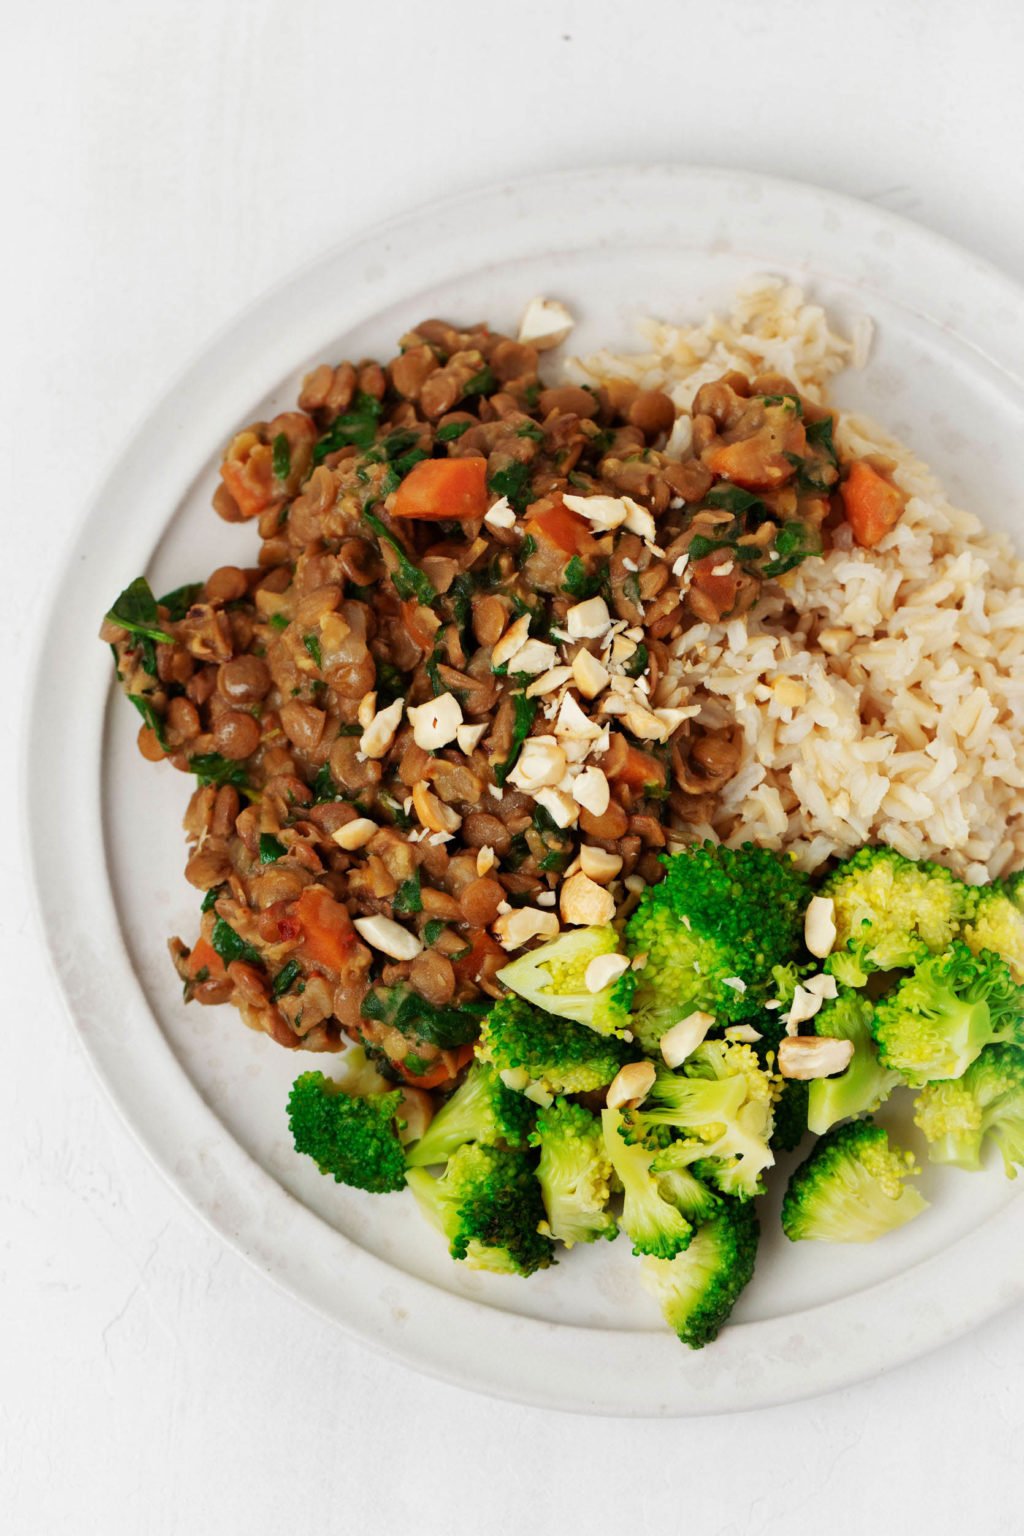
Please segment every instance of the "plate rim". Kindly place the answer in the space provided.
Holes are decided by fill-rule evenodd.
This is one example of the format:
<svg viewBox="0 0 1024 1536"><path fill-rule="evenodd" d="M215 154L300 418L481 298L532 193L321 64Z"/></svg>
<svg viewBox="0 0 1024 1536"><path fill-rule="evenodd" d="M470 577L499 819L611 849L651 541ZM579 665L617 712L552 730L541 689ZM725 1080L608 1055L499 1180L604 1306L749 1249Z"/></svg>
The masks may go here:
<svg viewBox="0 0 1024 1536"><path fill-rule="evenodd" d="M191 1098L187 1118L195 1128L221 1142L230 1176L240 1176L251 1198L285 1206L281 1218L307 1235L310 1221L329 1236L326 1246L343 1254L351 1272L412 1297L413 1304L463 1314L467 1308L485 1330L501 1329L511 1346L498 1376L482 1371L480 1354L470 1348L460 1362L422 1337L397 1336L378 1309L346 1317L324 1288L286 1274L220 1213L201 1179L186 1177L166 1151L166 1133L140 1124L119 1072L103 1054L110 1044L82 1021L83 998L74 991L68 955L47 918L62 913L48 887L41 809L52 774L35 772L48 692L41 646L23 702L20 761L23 814L21 823L34 915L69 1022L99 1083L133 1138L174 1191L212 1230L284 1291L376 1350L443 1380L515 1401L562 1410L645 1417L736 1411L790 1401L859 1381L918 1355L966 1331L1024 1296L1024 1282L996 1282L984 1255L998 1256L1002 1230L1020 1214L1007 1206L944 1251L864 1291L791 1316L732 1325L708 1354L685 1356L669 1333L653 1335L670 1348L678 1380L688 1359L692 1386L682 1395L668 1390L657 1403L623 1399L575 1355L589 1359L613 1339L643 1340L648 1335L582 1327L505 1312L440 1289L378 1259L315 1215L248 1155L205 1102L153 1019L122 942L120 958L132 973L132 1005L147 1014L163 1046L178 1108ZM252 317L281 307L316 275L373 248L497 197L541 200L552 187L620 182L624 175L733 188L757 186L765 194L813 201L890 231L973 273L1019 313L1024 293L1007 273L953 241L891 211L805 182L719 167L651 164L550 172L468 190L395 216L332 245L254 298L208 338L135 424L69 531L68 546L46 593L39 630L58 627L80 549L104 499L116 500L118 484L130 474L131 460L190 384L240 337ZM948 1316L939 1305L888 1360L866 1360L860 1298L905 1287L909 1276L940 1266L953 1284L972 1280L971 1315ZM845 1365L791 1372L788 1381L765 1388L752 1379L747 1402L720 1388L742 1380L749 1347L763 1342L770 1358L809 1315L849 1346ZM569 1385L529 1382L512 1358L527 1346L568 1363L583 1376ZM985 346L957 331L957 337L1020 384L1019 371L997 345L1005 336L996 329ZM92 735L94 788L99 791L104 770L101 748L110 689ZM168 520L151 519L150 559L160 542ZM951 325L914 306L917 316L949 330ZM993 1282L982 1298L976 1291L978 1272ZM566 1336L583 1348L566 1353Z"/></svg>

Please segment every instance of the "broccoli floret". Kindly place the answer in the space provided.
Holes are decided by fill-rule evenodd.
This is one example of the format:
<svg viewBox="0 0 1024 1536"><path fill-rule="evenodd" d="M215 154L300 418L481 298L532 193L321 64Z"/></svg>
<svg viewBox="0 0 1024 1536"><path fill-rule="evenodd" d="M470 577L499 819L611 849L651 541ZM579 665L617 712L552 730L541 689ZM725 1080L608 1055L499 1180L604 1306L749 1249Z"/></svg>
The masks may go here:
<svg viewBox="0 0 1024 1536"><path fill-rule="evenodd" d="M633 1054L623 1042L600 1036L588 1028L537 1009L522 999L511 995L498 1002L484 1021L477 1055L501 1072L523 1073L523 1086L537 1082L550 1094L573 1094L587 1092L607 1085Z"/></svg>
<svg viewBox="0 0 1024 1536"><path fill-rule="evenodd" d="M322 1173L357 1188L380 1193L401 1189L405 1183L405 1162L397 1121L402 1100L401 1090L358 1096L346 1092L317 1070L301 1074L293 1084L288 1103L289 1122L296 1150L313 1158Z"/></svg>
<svg viewBox="0 0 1024 1536"><path fill-rule="evenodd" d="M451 1256L471 1268L527 1276L554 1262L552 1240L538 1229L545 1217L540 1187L526 1153L467 1143L454 1152L442 1176L437 1178L422 1168L409 1169L408 1183L426 1216L448 1239Z"/></svg>
<svg viewBox="0 0 1024 1536"><path fill-rule="evenodd" d="M650 1169L657 1176L660 1189L666 1198L670 1200L695 1227L711 1219L722 1206L722 1198L695 1174L689 1166L675 1165L672 1159L673 1145L655 1154Z"/></svg>
<svg viewBox="0 0 1024 1536"><path fill-rule="evenodd" d="M852 987L864 986L869 972L911 967L929 955L946 951L973 907L973 890L955 878L948 869L928 861L913 862L889 847L866 847L838 866L822 886L821 894L833 900L837 937L826 967L841 982Z"/></svg>
<svg viewBox="0 0 1024 1536"><path fill-rule="evenodd" d="M854 1055L848 1067L835 1077L814 1079L809 1084L807 1126L816 1135L822 1135L838 1122L872 1112L880 1106L902 1080L898 1073L882 1065L871 1030L874 1006L863 994L843 988L834 1000L825 1003L813 1021L817 1036L850 1040L854 1046Z"/></svg>
<svg viewBox="0 0 1024 1536"><path fill-rule="evenodd" d="M960 1077L985 1046L1002 1041L1024 1045L1024 990L1016 985L1005 962L987 950L975 957L964 943L957 941L946 954L927 958L890 993L877 1001L871 1025L882 1065L898 1072L913 1085Z"/></svg>
<svg viewBox="0 0 1024 1536"><path fill-rule="evenodd" d="M985 1139L990 1135L1002 1154L1007 1177L1016 1177L1015 1165L1024 1166L1024 1053L1014 1046L994 1045L985 1048L960 1079L930 1083L919 1094L915 1109L915 1121L929 1142L929 1158L936 1163L951 1163L970 1170L979 1169Z"/></svg>
<svg viewBox="0 0 1024 1536"><path fill-rule="evenodd" d="M767 1011L756 1024L762 1038L754 1046L762 1066L771 1072L775 1065L779 1043L785 1034L785 1015L792 1003L796 987L807 974L820 969L819 965L793 965L774 967L775 995L781 1005L778 1009ZM790 1151L799 1146L808 1128L808 1082L800 1079L778 1078L770 1144L773 1151Z"/></svg>
<svg viewBox="0 0 1024 1536"><path fill-rule="evenodd" d="M646 1257L642 1263L643 1282L658 1300L665 1318L683 1343L696 1350L715 1339L754 1272L760 1225L752 1202L725 1202L713 1219L700 1227L688 1248L670 1261Z"/></svg>
<svg viewBox="0 0 1024 1536"><path fill-rule="evenodd" d="M918 1216L928 1205L916 1188L904 1182L919 1171L911 1154L890 1145L886 1130L867 1119L838 1126L819 1140L808 1158L792 1174L782 1206L782 1225L787 1237L794 1241L805 1240L848 1243L872 1241Z"/></svg>
<svg viewBox="0 0 1024 1536"><path fill-rule="evenodd" d="M444 1103L421 1138L407 1152L407 1163L411 1168L445 1163L458 1147L468 1142L479 1142L489 1145L503 1145L522 1150L526 1148L534 1117L534 1106L523 1095L506 1087L496 1071L486 1063L475 1062L461 1085Z"/></svg>
<svg viewBox="0 0 1024 1536"><path fill-rule="evenodd" d="M657 1169L690 1168L696 1176L721 1192L743 1199L763 1192L762 1173L775 1162L769 1143L773 1128L773 1105L778 1089L775 1078L763 1068L750 1045L723 1041L706 1041L690 1056L679 1073L658 1066L654 1085L641 1106L624 1114L626 1138L659 1149ZM680 1133L682 1139L667 1142L672 1133Z"/></svg>
<svg viewBox="0 0 1024 1536"><path fill-rule="evenodd" d="M1024 883L1018 876L1005 883L997 883L976 890L972 919L964 928L962 938L975 954L987 949L999 955L1008 964L1015 983L1024 984L1024 904Z"/></svg>
<svg viewBox="0 0 1024 1536"><path fill-rule="evenodd" d="M773 1111L774 1125L769 1145L773 1151L792 1151L800 1145L808 1128L809 1104L809 1082L798 1079L783 1079Z"/></svg>
<svg viewBox="0 0 1024 1536"><path fill-rule="evenodd" d="M550 1106L539 1111L531 1142L540 1149L537 1171L550 1234L570 1248L576 1242L590 1243L599 1238L614 1239L618 1230L616 1220L608 1208L612 1168L605 1149L599 1119L583 1106L559 1098Z"/></svg>
<svg viewBox="0 0 1024 1536"><path fill-rule="evenodd" d="M693 1226L663 1190L661 1181L651 1168L654 1153L637 1144L628 1144L623 1136L623 1117L618 1109L605 1109L602 1113L602 1129L606 1154L622 1186L624 1207L618 1224L632 1241L634 1254L670 1259L687 1247L693 1235Z"/></svg>
<svg viewBox="0 0 1024 1536"><path fill-rule="evenodd" d="M747 845L735 851L706 841L664 859L666 879L646 889L625 930L626 945L631 956L647 955L642 970L625 975L616 987L617 1000L634 1009L628 1025L648 1053L656 1053L661 1037L671 1026L697 1009L711 1013L718 1022L737 1022L756 1016L774 990L773 967L792 960L801 943L804 911L810 896L809 881L788 856Z"/></svg>
<svg viewBox="0 0 1024 1536"><path fill-rule="evenodd" d="M548 1012L584 1025L604 1035L620 1033L629 1023L626 1012L614 994L614 985L610 984L595 994L586 987L585 974L589 963L599 956L615 953L619 950L619 936L611 925L576 928L521 956L498 972L498 978L514 993Z"/></svg>

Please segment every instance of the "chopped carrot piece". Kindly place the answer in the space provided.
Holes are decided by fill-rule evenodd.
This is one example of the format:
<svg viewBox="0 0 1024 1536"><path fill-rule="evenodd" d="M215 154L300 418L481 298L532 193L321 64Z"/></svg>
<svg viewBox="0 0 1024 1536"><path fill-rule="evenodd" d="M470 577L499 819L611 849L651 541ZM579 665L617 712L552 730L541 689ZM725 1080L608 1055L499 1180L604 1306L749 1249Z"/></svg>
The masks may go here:
<svg viewBox="0 0 1024 1536"><path fill-rule="evenodd" d="M402 1061L395 1061L391 1063L409 1084L425 1089L437 1087L451 1080L472 1060L474 1053L474 1046L470 1044L458 1048L455 1052L445 1052L426 1073L415 1073L409 1070Z"/></svg>
<svg viewBox="0 0 1024 1536"><path fill-rule="evenodd" d="M431 520L449 519L458 520L482 518L489 504L486 461L478 456L455 459L425 459L414 465L396 490L390 509L392 517Z"/></svg>
<svg viewBox="0 0 1024 1536"><path fill-rule="evenodd" d="M301 950L306 959L338 974L345 968L356 940L356 935L347 909L339 903L321 886L307 886L296 901L292 910L303 931Z"/></svg>
<svg viewBox="0 0 1024 1536"><path fill-rule="evenodd" d="M663 789L665 782L665 771L663 765L651 755L629 745L623 760L618 768L608 768L608 777L616 782L622 782L634 790L641 791L647 786L656 786Z"/></svg>
<svg viewBox="0 0 1024 1536"><path fill-rule="evenodd" d="M452 962L456 975L460 982L477 982L483 978L491 976L507 962L507 954L500 944L485 930L477 929L471 934L469 952Z"/></svg>
<svg viewBox="0 0 1024 1536"><path fill-rule="evenodd" d="M220 956L209 941L200 936L186 960L186 967L191 978L195 979L201 971L206 970L211 978L222 979L225 974L225 966Z"/></svg>
<svg viewBox="0 0 1024 1536"><path fill-rule="evenodd" d="M852 463L840 488L845 514L857 543L863 547L872 548L895 526L902 514L906 504L905 496L894 484L865 460L857 460Z"/></svg>
<svg viewBox="0 0 1024 1536"><path fill-rule="evenodd" d="M584 518L568 509L559 501L552 506L535 513L531 511L524 526L524 533L539 541L554 545L568 555L579 554L590 540L590 526Z"/></svg>
<svg viewBox="0 0 1024 1536"><path fill-rule="evenodd" d="M734 609L742 572L729 550L725 549L704 556L692 563L691 568L691 582L711 600L723 618ZM728 566L728 570L721 569Z"/></svg>
<svg viewBox="0 0 1024 1536"><path fill-rule="evenodd" d="M793 476L796 467L793 460L802 457L807 450L806 433L801 421L788 408L776 406L766 409L764 427L752 436L730 443L717 443L702 455L702 462L714 473L749 491L770 490L783 484Z"/></svg>

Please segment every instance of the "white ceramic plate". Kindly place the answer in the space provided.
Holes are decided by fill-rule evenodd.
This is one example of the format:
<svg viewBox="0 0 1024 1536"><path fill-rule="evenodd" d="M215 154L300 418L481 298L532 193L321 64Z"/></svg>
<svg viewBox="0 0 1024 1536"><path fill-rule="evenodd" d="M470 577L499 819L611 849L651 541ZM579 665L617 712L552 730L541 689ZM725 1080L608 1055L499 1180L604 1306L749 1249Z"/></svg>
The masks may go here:
<svg viewBox="0 0 1024 1536"><path fill-rule="evenodd" d="M300 1058L245 1030L231 1009L184 1008L164 941L196 933L198 895L183 881L181 819L190 784L171 769L154 770L133 748L138 721L112 686L109 653L94 640L100 616L123 585L144 570L158 592L255 555L256 530L223 525L209 509L221 447L237 427L291 405L303 373L319 360L390 354L400 333L430 313L513 328L526 300L538 292L566 299L580 320L573 347L634 344L636 316L700 317L746 276L763 270L795 276L842 319L867 311L879 328L869 367L838 386L838 402L872 411L931 461L958 498L998 528L1011 526L1021 503L1012 445L1024 440L1024 302L1011 283L957 248L876 209L806 187L737 173L672 167L558 175L461 198L397 221L333 252L251 309L218 338L130 441L70 551L39 656L68 658L60 689L40 673L27 746L30 824L43 926L71 1015L99 1074L139 1139L172 1182L219 1233L285 1288L377 1348L446 1379L526 1402L605 1413L669 1415L747 1408L810 1394L877 1373L963 1331L1021 1295L1020 1204L1002 1175L925 1174L935 1206L913 1226L865 1249L786 1244L769 1198L758 1273L721 1340L698 1355L686 1351L662 1326L653 1301L640 1289L627 1240L580 1250L529 1281L470 1273L453 1264L406 1194L375 1198L336 1186L290 1150L283 1105Z"/></svg>

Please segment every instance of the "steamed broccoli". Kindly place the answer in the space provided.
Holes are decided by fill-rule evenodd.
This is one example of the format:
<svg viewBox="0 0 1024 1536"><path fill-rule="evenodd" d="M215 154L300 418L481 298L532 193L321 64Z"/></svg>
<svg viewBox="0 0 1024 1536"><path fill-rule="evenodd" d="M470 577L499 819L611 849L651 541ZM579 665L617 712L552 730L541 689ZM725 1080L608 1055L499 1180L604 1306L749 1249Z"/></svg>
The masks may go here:
<svg viewBox="0 0 1024 1536"><path fill-rule="evenodd" d="M747 1199L763 1191L762 1173L775 1162L769 1144L773 1128L773 1105L778 1083L762 1066L750 1045L721 1041L705 1041L688 1059L679 1073L658 1066L654 1085L641 1106L624 1114L624 1133L627 1140L643 1143L657 1151L656 1171L690 1168L695 1176L725 1194ZM669 1141L672 1133L681 1133L681 1139Z"/></svg>
<svg viewBox="0 0 1024 1536"><path fill-rule="evenodd" d="M877 1001L871 1026L883 1065L900 1073L913 1085L961 1076L986 1045L1004 1041L1024 1045L1024 990L1016 985L1005 962L987 950L975 957L964 943L956 941L947 953L926 959L890 993Z"/></svg>
<svg viewBox="0 0 1024 1536"><path fill-rule="evenodd" d="M618 952L619 934L610 926L590 926L568 931L557 938L522 955L498 972L498 977L509 990L548 1012L587 1026L601 1034L621 1033L629 1022L625 1010L615 998L612 984L593 994L586 986L585 973L591 961L600 956Z"/></svg>
<svg viewBox="0 0 1024 1536"><path fill-rule="evenodd" d="M705 842L663 859L667 875L661 883L647 888L626 927L625 938L630 955L647 957L642 970L627 972L614 989L617 1001L634 1009L628 1025L648 1053L656 1053L661 1037L671 1026L697 1009L711 1013L718 1022L735 1022L756 1016L773 989L772 967L791 960L801 943L804 910L810 897L809 880L787 856L748 845L736 850Z"/></svg>
<svg viewBox="0 0 1024 1536"><path fill-rule="evenodd" d="M758 1219L753 1203L729 1202L708 1222L699 1228L689 1247L670 1261L647 1257L642 1260L642 1277L646 1286L658 1300L665 1318L683 1343L696 1350L715 1340L754 1271L759 1233Z"/></svg>
<svg viewBox="0 0 1024 1536"><path fill-rule="evenodd" d="M929 1142L929 1159L938 1163L953 1163L970 1170L979 1169L984 1141L990 1135L1002 1154L1007 1177L1016 1177L1015 1165L1024 1166L1024 1052L1013 1046L996 1044L985 1048L960 1079L929 1083L918 1096L914 1119Z"/></svg>
<svg viewBox="0 0 1024 1536"><path fill-rule="evenodd" d="M825 1003L813 1021L817 1036L850 1040L854 1046L854 1055L848 1067L836 1076L814 1079L809 1083L807 1126L816 1135L822 1135L838 1122L875 1111L902 1081L898 1073L882 1065L871 1030L874 1006L863 994L843 988L835 999Z"/></svg>
<svg viewBox="0 0 1024 1536"><path fill-rule="evenodd" d="M605 1109L602 1113L602 1129L606 1154L623 1188L624 1201L619 1225L632 1241L634 1254L670 1259L687 1247L695 1229L670 1198L666 1197L660 1180L651 1167L654 1153L637 1144L628 1144L623 1137L623 1117L618 1109Z"/></svg>
<svg viewBox="0 0 1024 1536"><path fill-rule="evenodd" d="M927 1203L916 1188L904 1182L919 1171L911 1154L890 1146L886 1130L867 1119L836 1127L819 1140L810 1155L791 1176L782 1206L782 1225L788 1239L840 1242L869 1242L905 1224L926 1209Z"/></svg>
<svg viewBox="0 0 1024 1536"><path fill-rule="evenodd" d="M651 1164L651 1172L657 1176L659 1186L665 1198L675 1205L691 1224L698 1226L710 1220L722 1207L723 1199L695 1174L689 1166L675 1164L672 1160L672 1146L655 1154Z"/></svg>
<svg viewBox="0 0 1024 1536"><path fill-rule="evenodd" d="M996 883L976 890L972 916L961 936L974 954L986 949L999 955L1008 965L1015 982L1024 984L1024 906L1020 905L1024 892L1024 885L1018 875L1003 883Z"/></svg>
<svg viewBox="0 0 1024 1536"><path fill-rule="evenodd" d="M407 1152L408 1167L419 1167L446 1162L458 1147L467 1142L480 1142L490 1145L500 1144L521 1150L526 1148L534 1116L533 1104L521 1094L507 1088L495 1070L485 1063L477 1061L471 1068L464 1081L442 1106L423 1135Z"/></svg>
<svg viewBox="0 0 1024 1536"><path fill-rule="evenodd" d="M586 1027L534 1008L522 999L511 995L498 1002L484 1021L478 1051L479 1058L493 1065L499 1072L522 1073L524 1088L531 1082L538 1083L550 1094L571 1094L587 1092L608 1085L632 1054L626 1045L618 1040L602 1037Z"/></svg>
<svg viewBox="0 0 1024 1536"><path fill-rule="evenodd" d="M288 1103L289 1122L296 1150L313 1158L322 1173L359 1189L380 1193L401 1189L405 1183L405 1159L399 1136L398 1120L402 1098L401 1090L357 1096L346 1092L317 1070L301 1074L293 1084Z"/></svg>
<svg viewBox="0 0 1024 1536"><path fill-rule="evenodd" d="M809 1083L805 1080L786 1078L781 1080L781 1087L773 1111L773 1129L769 1144L773 1152L795 1150L800 1144L808 1128L809 1100Z"/></svg>
<svg viewBox="0 0 1024 1536"><path fill-rule="evenodd" d="M570 1248L576 1242L592 1242L599 1238L614 1239L618 1230L616 1220L608 1208L612 1170L604 1145L600 1122L585 1106L559 1098L549 1107L540 1110L530 1141L541 1150L537 1170L550 1234Z"/></svg>
<svg viewBox="0 0 1024 1536"><path fill-rule="evenodd" d="M826 968L847 986L863 987L870 972L914 966L928 955L944 952L957 936L973 905L973 891L943 867L928 861L913 862L889 847L865 847L838 866L822 886L821 894L833 900L837 938Z"/></svg>
<svg viewBox="0 0 1024 1536"><path fill-rule="evenodd" d="M775 997L781 1005L778 1009L768 1011L756 1022L761 1038L754 1047L762 1066L771 1071L775 1066L779 1044L785 1033L785 1017L794 997L796 986L809 974L820 969L818 965L800 965L794 962L786 966L774 966L773 971ZM808 1081L799 1079L779 1078L773 1113L773 1128L769 1143L773 1151L790 1151L799 1146L808 1128Z"/></svg>
<svg viewBox="0 0 1024 1536"><path fill-rule="evenodd" d="M437 1178L422 1168L409 1169L408 1183L426 1216L448 1239L451 1257L465 1261L470 1268L527 1276L553 1262L553 1243L538 1229L545 1216L541 1193L528 1154L468 1143L454 1152L442 1176Z"/></svg>

